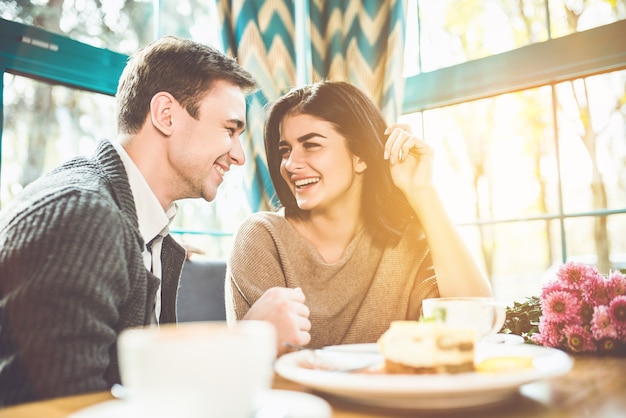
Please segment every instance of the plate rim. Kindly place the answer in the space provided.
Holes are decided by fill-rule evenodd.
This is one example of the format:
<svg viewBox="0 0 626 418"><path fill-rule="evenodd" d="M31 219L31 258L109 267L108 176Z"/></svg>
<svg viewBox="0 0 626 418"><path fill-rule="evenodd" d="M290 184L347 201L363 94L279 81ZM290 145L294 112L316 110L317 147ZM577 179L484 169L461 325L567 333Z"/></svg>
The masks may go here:
<svg viewBox="0 0 626 418"><path fill-rule="evenodd" d="M529 344L508 345L504 344L482 344L477 344L477 357L484 358L519 354L530 355L541 364L549 366L542 369L536 367L533 370L493 374L475 372L452 375L394 375L358 374L306 369L295 365L296 360L305 354L301 352L288 353L277 359L274 369L281 377L330 396L365 405L376 405L396 409L439 409L435 402L430 402L428 398L445 398L451 401L456 398L457 404L450 402L447 407L451 409L475 406L494 403L516 392L522 385L563 375L572 369L574 360L569 354L559 349ZM339 353L343 350L358 350L369 351L377 347L376 343L362 344L331 345L321 349ZM474 399L482 394L485 402Z"/></svg>

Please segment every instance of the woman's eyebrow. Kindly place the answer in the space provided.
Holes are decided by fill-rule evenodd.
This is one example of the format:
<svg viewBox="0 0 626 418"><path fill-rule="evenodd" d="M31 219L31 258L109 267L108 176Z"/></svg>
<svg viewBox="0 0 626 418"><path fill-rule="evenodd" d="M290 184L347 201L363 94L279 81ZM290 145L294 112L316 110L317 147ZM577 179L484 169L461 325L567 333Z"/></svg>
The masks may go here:
<svg viewBox="0 0 626 418"><path fill-rule="evenodd" d="M299 142L303 142L309 139L316 137L326 138L327 137L323 135L316 132L311 132L297 138L298 143Z"/></svg>
<svg viewBox="0 0 626 418"><path fill-rule="evenodd" d="M312 138L317 138L315 137L322 138L327 138L327 137L323 135L316 132L311 132L297 138L297 142L301 143L306 141ZM280 140L278 143L279 146L286 145L288 145L288 141L284 140Z"/></svg>

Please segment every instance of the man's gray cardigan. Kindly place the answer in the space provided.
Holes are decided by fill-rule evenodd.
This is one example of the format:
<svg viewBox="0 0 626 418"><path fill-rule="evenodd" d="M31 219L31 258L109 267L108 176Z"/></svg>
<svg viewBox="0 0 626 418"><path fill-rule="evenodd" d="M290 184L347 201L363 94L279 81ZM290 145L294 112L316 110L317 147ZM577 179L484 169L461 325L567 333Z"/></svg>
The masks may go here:
<svg viewBox="0 0 626 418"><path fill-rule="evenodd" d="M0 406L35 400L108 389L119 380L115 340L123 329L150 323L159 280L146 270L142 258L144 243L139 231L135 205L126 172L117 152L109 141L102 141L92 158L75 158L29 185L0 215ZM176 322L176 294L186 251L168 235L163 242L162 261L162 307L160 322Z"/></svg>

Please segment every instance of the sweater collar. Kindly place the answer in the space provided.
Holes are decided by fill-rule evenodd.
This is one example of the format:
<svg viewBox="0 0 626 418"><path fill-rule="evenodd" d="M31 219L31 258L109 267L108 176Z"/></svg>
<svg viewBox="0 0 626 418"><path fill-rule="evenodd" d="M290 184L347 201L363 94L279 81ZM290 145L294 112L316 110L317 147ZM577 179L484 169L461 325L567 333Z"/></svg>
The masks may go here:
<svg viewBox="0 0 626 418"><path fill-rule="evenodd" d="M106 178L113 197L120 209L138 231L138 219L135 205L127 174L121 159L110 140L101 140L94 154L93 158L103 172Z"/></svg>

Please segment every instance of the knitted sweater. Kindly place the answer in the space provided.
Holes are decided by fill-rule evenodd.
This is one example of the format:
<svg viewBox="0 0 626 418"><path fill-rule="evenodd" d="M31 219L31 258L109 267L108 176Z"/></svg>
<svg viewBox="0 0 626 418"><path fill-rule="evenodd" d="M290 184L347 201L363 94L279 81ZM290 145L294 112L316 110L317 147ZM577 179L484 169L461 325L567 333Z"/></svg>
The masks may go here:
<svg viewBox="0 0 626 418"><path fill-rule="evenodd" d="M396 246L384 246L374 241L373 237L363 229L349 244L340 260L331 264L326 263L314 247L294 229L281 213L262 212L251 215L241 226L236 235L226 275L227 315L229 320L241 319L253 303L269 288L278 286L293 288L299 287L304 291L312 325L310 348L339 344L375 342L394 319L419 319L422 298L439 296L436 279L425 236L417 225L410 227Z"/></svg>
<svg viewBox="0 0 626 418"><path fill-rule="evenodd" d="M116 338L123 329L149 323L154 311L154 302L159 280L145 269L142 259L143 240L138 229L138 222L132 194L122 161L110 142L102 141L91 159L75 158L32 183L0 215L0 405L4 405L107 389L120 380L117 362ZM163 273L161 322L176 322L176 294L185 252L169 235L164 241L162 257Z"/></svg>

